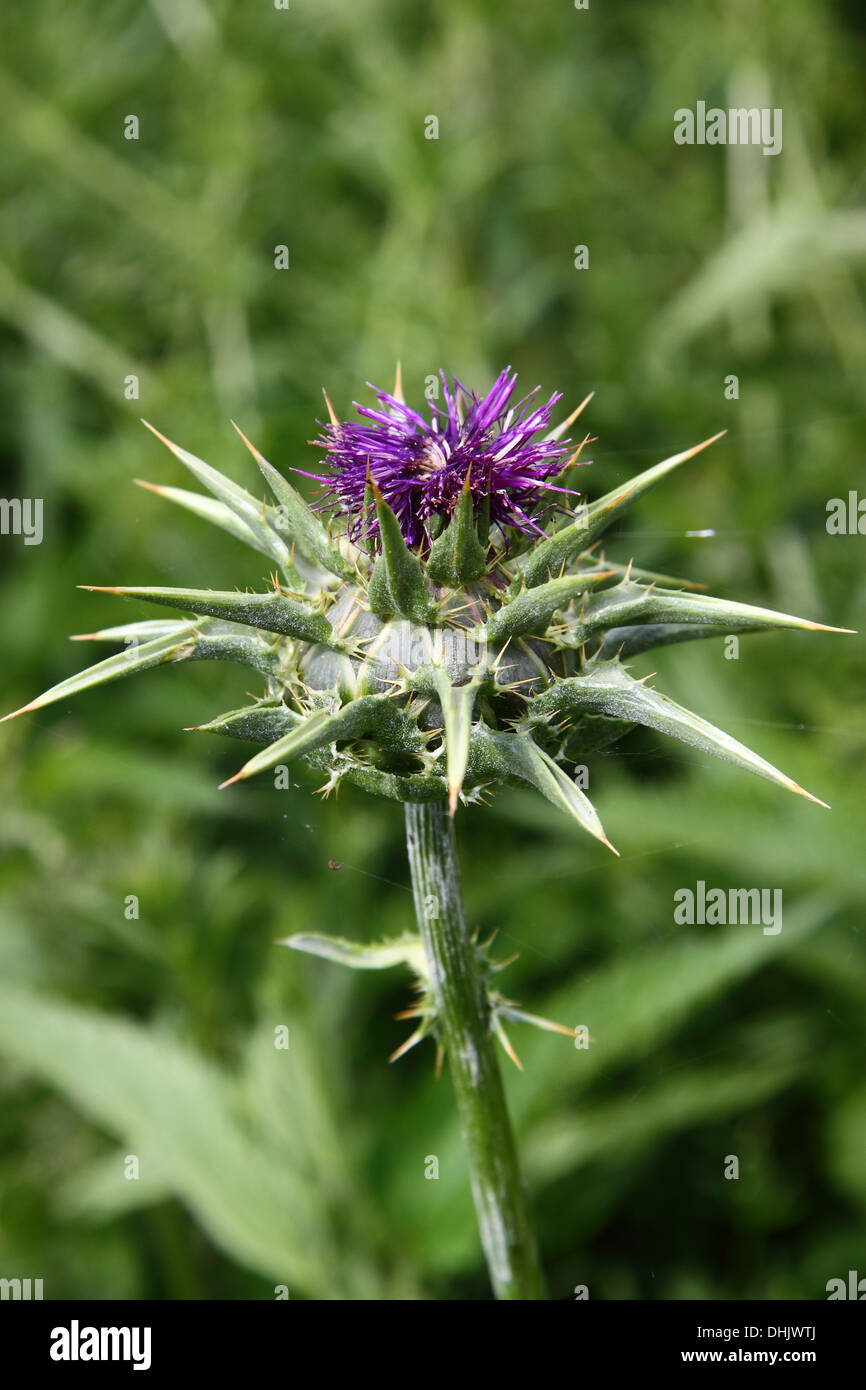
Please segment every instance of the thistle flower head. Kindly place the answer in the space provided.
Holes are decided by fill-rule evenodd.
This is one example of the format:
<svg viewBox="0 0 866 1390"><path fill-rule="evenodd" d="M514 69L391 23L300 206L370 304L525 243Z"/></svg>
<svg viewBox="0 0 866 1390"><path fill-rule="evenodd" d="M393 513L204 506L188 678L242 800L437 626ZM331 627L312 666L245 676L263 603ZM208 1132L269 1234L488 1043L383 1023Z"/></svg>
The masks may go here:
<svg viewBox="0 0 866 1390"><path fill-rule="evenodd" d="M378 392L381 410L361 409L368 423L341 426L334 413L323 441L333 468L326 481L337 513L327 526L287 480L244 438L275 500L265 502L188 451L162 439L211 496L174 487L151 489L219 527L262 554L273 573L262 591L111 587L108 592L182 612L159 620L148 618L86 634L88 639L118 645L122 649L24 706L32 710L155 665L202 659L241 663L263 687L258 699L196 727L262 745L229 783L301 758L325 775L324 792L348 783L403 802L448 801L451 810L504 784L530 785L607 846L599 815L573 771L639 723L805 796L801 787L750 749L630 673L630 658L670 642L778 628L818 630L822 624L698 593L694 584L638 569L629 555L610 561L597 549L601 535L631 504L719 436L672 456L575 509L564 506L561 438L588 400L555 428L546 430L558 395L538 406L531 395L512 407L515 376L506 370L483 398L443 378L445 404L428 421L405 405L399 377L392 394Z"/></svg>
<svg viewBox="0 0 866 1390"><path fill-rule="evenodd" d="M358 407L369 423L341 425L333 411L322 442L332 468L323 481L335 513L330 527L253 445L244 439L275 499L264 502L200 459L158 435L210 494L146 485L262 553L276 572L263 591L112 587L105 591L191 615L129 622L85 635L122 649L54 687L16 713L61 701L82 690L163 664L202 659L240 663L264 686L260 698L196 727L260 746L225 786L301 758L324 775L323 793L347 784L403 802L474 802L503 784L532 787L610 850L600 819L575 772L635 725L643 725L802 795L816 799L748 747L629 673L629 658L667 643L776 628L822 629L822 624L697 593L695 585L605 558L597 549L601 534L648 490L720 436L678 453L573 511L564 505L562 436L590 399L548 432L555 394L543 405L531 405L535 392L511 407L515 376L506 370L483 399L443 377L445 409L434 407L430 422L404 404L399 373L393 394L377 391L381 410ZM438 1029L436 1009L418 936L364 947L335 938L291 937L286 944L365 969L407 963L418 977L419 998L408 1013L418 1024L395 1058ZM491 1027L513 1057L503 1019L571 1031L525 1013L493 989L488 978L496 968L480 948Z"/></svg>
<svg viewBox="0 0 866 1390"><path fill-rule="evenodd" d="M505 537L509 531L543 534L538 518L565 489L552 481L561 472L569 441L559 443L548 435L551 412L562 396L554 393L543 405L535 403L539 386L517 403L511 404L518 376L508 368L500 373L489 392L480 398L455 377L450 387L445 373L440 371L444 408L431 401L430 420L406 404L398 382L394 395L372 386L380 407L354 406L367 423L331 421L318 441L328 456L329 473L314 476L325 488L328 502L347 517L350 537L378 536L378 519L369 504L368 482L372 480L397 519L408 546L425 550L452 515L464 486L469 492L474 516L484 529L494 525Z"/></svg>

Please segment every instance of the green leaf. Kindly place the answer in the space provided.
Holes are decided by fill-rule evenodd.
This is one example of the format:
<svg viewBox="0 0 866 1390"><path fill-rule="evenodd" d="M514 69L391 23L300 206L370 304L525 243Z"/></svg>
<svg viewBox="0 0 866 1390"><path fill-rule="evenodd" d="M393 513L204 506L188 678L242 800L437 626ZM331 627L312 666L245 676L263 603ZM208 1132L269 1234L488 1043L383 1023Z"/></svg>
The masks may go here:
<svg viewBox="0 0 866 1390"><path fill-rule="evenodd" d="M723 636L718 627L714 625L655 623L648 623L640 625L615 627L605 631L602 644L598 651L598 657L602 659L628 658L646 651L672 644ZM748 630L734 626L724 629L727 634Z"/></svg>
<svg viewBox="0 0 866 1390"><path fill-rule="evenodd" d="M230 479L188 451L170 441L146 421L141 421L193 474L200 482L240 520L257 539L262 550L279 564L290 584L301 588L303 581L293 562L288 548L282 538L266 522L263 504Z"/></svg>
<svg viewBox="0 0 866 1390"><path fill-rule="evenodd" d="M585 1164L614 1154L620 1163L625 1154L636 1154L667 1135L694 1129L710 1120L738 1114L759 1104L801 1078L806 1057L796 1057L757 1065L755 1059L726 1066L698 1067L683 1076L663 1077L653 1085L642 1088L639 1106L631 1094L624 1100L605 1101L582 1106L579 1114L564 1112L539 1125L525 1154L526 1166L536 1181L552 1182L563 1178Z"/></svg>
<svg viewBox="0 0 866 1390"><path fill-rule="evenodd" d="M449 796L449 813L454 816L468 761L473 709L480 682L478 678L461 685L454 685L443 666L438 666L433 669L436 687L443 714L445 737L446 766Z"/></svg>
<svg viewBox="0 0 866 1390"><path fill-rule="evenodd" d="M252 668L267 678L281 679L280 657L264 640L256 635L221 630L221 626L206 618L198 624L195 649L190 656L192 660L213 660L235 662Z"/></svg>
<svg viewBox="0 0 866 1390"><path fill-rule="evenodd" d="M861 1208L866 1208L866 1175L863 1163L864 1146L866 1142L866 1086L860 1085L838 1103L831 1118L827 1140L831 1171L841 1191L855 1200Z"/></svg>
<svg viewBox="0 0 866 1390"><path fill-rule="evenodd" d="M588 506L580 508L576 520L565 526L548 540L538 543L520 563L529 588L541 584L551 576L559 575L575 554L587 546L616 520L623 511L676 468L722 437L725 431L721 432L693 447L669 458L631 479Z"/></svg>
<svg viewBox="0 0 866 1390"><path fill-rule="evenodd" d="M489 775L515 777L530 784L558 808L577 821L583 828L617 854L613 846L607 838L597 814L589 799L543 749L538 746L528 734L513 734L493 731L480 722L473 726L471 744L474 771L482 776Z"/></svg>
<svg viewBox="0 0 866 1390"><path fill-rule="evenodd" d="M152 1160L156 1174L196 1215L217 1245L250 1268L296 1284L321 1297L333 1297L334 1273L325 1253L331 1243L324 1203L315 1187L283 1155L269 1149L237 1116L237 1095L215 1067L169 1039L149 1033L142 1027L3 987L0 1014L0 1048L58 1088L93 1121L123 1140L126 1152L135 1152L146 1172ZM117 1186L126 1185L121 1166L116 1175Z"/></svg>
<svg viewBox="0 0 866 1390"><path fill-rule="evenodd" d="M91 633L73 635L69 640L78 641L126 642L128 641L146 642L165 636L176 635L195 630L197 625L195 620L182 620L159 619L134 622L101 629Z"/></svg>
<svg viewBox="0 0 866 1390"><path fill-rule="evenodd" d="M435 541L427 561L426 570L428 577L434 582L455 589L478 579L487 571L485 551L479 540L475 527L472 498L469 489L467 475L467 481L460 493L448 524Z"/></svg>
<svg viewBox="0 0 866 1390"><path fill-rule="evenodd" d="M253 705L225 713L202 725L189 727L188 731L209 732L261 744L270 744L290 731L303 721L304 716L289 709L279 700L262 700Z"/></svg>
<svg viewBox="0 0 866 1390"><path fill-rule="evenodd" d="M575 716L590 712L645 725L693 747L753 773L820 804L826 805L744 745L697 715L632 677L616 662L601 664L586 675L561 680L529 701L528 716L546 723L557 715Z"/></svg>
<svg viewBox="0 0 866 1390"><path fill-rule="evenodd" d="M630 578L646 585L659 585L667 589L678 591L683 590L701 592L706 589L706 585L700 582L687 580L681 577L655 571L651 571L635 566L631 563L621 564L602 556L598 558L590 554L580 556L579 562L581 569L594 568L609 570L625 579Z"/></svg>
<svg viewBox="0 0 866 1390"><path fill-rule="evenodd" d="M200 624L183 625L183 635L171 634L141 644L136 643L54 686L20 709L2 717L10 719L67 698L85 690L164 664L198 659L232 661L248 666L266 677L275 674L275 657L260 639L238 633L222 632L205 618Z"/></svg>
<svg viewBox="0 0 866 1390"><path fill-rule="evenodd" d="M273 559L277 558L269 541L265 543L258 533L254 531L229 507L214 498L176 487L157 485L135 478L135 484L165 499L172 501L197 516L213 524L257 551Z"/></svg>
<svg viewBox="0 0 866 1390"><path fill-rule="evenodd" d="M344 579L351 579L355 576L353 568L332 545L325 527L297 491L264 457L235 424L234 427L252 454L259 468L277 500L286 513L288 531L307 560Z"/></svg>
<svg viewBox="0 0 866 1390"><path fill-rule="evenodd" d="M492 615L486 624L485 639L489 644L499 644L508 639L531 633L544 632L556 610L566 608L573 599L616 577L614 570L595 570L550 580L535 587L524 589Z"/></svg>
<svg viewBox="0 0 866 1390"><path fill-rule="evenodd" d="M666 1074L666 1048L683 1024L771 962L776 963L801 941L821 930L835 910L824 891L785 910L784 932L772 937L748 930L697 934L694 928L680 929L662 943L641 944L610 959L580 980L565 983L540 1002L546 1013L585 1024L596 1042L581 1054L579 1076L574 1075L574 1057L554 1052L543 1085L549 1099L558 1095L573 1098L576 1086L584 1090L600 1075L624 1063L655 1057ZM518 1102L523 1113L539 1105L539 1095ZM530 1057L537 1049L536 1040L529 1034L525 1048Z"/></svg>
<svg viewBox="0 0 866 1390"><path fill-rule="evenodd" d="M236 774L220 786L226 787L279 763L303 757L321 747L339 740L356 738L372 730L387 728L399 714L389 695L371 695L352 701L333 713L323 710L318 710L307 716L302 723L246 763Z"/></svg>
<svg viewBox="0 0 866 1390"><path fill-rule="evenodd" d="M705 595L643 587L627 579L623 582L590 600L579 620L571 628L571 639L575 645L582 645L587 638L599 630L646 622L698 625L727 633L785 629L842 633L849 631L763 608Z"/></svg>
<svg viewBox="0 0 866 1390"><path fill-rule="evenodd" d="M276 943L296 950L321 957L354 969L367 970L387 969L397 965L406 965L420 976L426 977L427 971L426 958L422 942L417 935L408 933L398 938L376 943L362 943L317 933L297 933Z"/></svg>
<svg viewBox="0 0 866 1390"><path fill-rule="evenodd" d="M58 1206L63 1215L78 1221L100 1221L111 1220L165 1200L173 1195L171 1184L160 1170L158 1164L149 1158L135 1181L124 1178L127 1154L121 1148L103 1156L70 1174L58 1191Z"/></svg>
<svg viewBox="0 0 866 1390"><path fill-rule="evenodd" d="M78 586L93 591L115 594L162 604L287 636L303 641L339 647L329 622L322 614L311 611L309 607L276 591L261 594L193 589L116 586Z"/></svg>
<svg viewBox="0 0 866 1390"><path fill-rule="evenodd" d="M615 627L605 631L602 644L597 654L601 659L624 659L668 645L697 640L703 640L741 633L748 633L758 629L747 622L734 622L721 629L718 624L698 623L679 624L673 623L652 623Z"/></svg>
<svg viewBox="0 0 866 1390"><path fill-rule="evenodd" d="M165 636L146 643L134 645L59 683L20 709L3 717L10 719L74 695L86 689L111 682L117 679L164 664L186 660L195 655L196 637L192 634L179 639L176 635Z"/></svg>
<svg viewBox="0 0 866 1390"><path fill-rule="evenodd" d="M419 558L408 549L397 519L373 482L379 528L381 552L375 562L369 586L369 598L371 610L387 617L393 614L420 624L435 625L438 618L438 607L427 586Z"/></svg>

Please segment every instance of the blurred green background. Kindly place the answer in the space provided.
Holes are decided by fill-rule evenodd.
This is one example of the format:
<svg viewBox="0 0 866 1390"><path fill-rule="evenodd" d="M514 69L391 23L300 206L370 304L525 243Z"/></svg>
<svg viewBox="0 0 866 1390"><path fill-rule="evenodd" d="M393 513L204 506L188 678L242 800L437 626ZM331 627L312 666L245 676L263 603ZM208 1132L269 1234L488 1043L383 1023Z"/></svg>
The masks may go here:
<svg viewBox="0 0 866 1390"><path fill-rule="evenodd" d="M3 192L0 208L0 426L5 496L44 498L43 544L2 536L2 705L8 711L86 663L66 635L158 613L75 589L80 582L241 587L262 579L257 556L131 483L134 477L186 486L178 464L138 424L139 415L255 490L250 460L228 423L234 417L278 467L309 467L323 384L344 414L369 380L389 387L397 357L414 400L440 365L482 390L506 363L573 405L592 389L590 496L725 426L729 435L638 506L607 548L612 556L704 580L714 592L858 629L864 623L864 537L826 534L826 504L864 482L866 13L851 0L717 0L687 7L670 0L573 8L571 0L293 1L289 10L237 0L46 0L0 17ZM244 747L181 730L244 702L248 673L205 664L160 670L2 727L0 883L0 1275L43 1278L46 1298L270 1298L281 1284L296 1298L488 1298L447 1076L434 1080L432 1045L386 1065L408 1028L392 1017L410 998L401 972L359 975L275 947L290 931L327 930L367 940L411 924L400 809L348 789L324 803L301 765L289 791L264 779L217 794ZM527 1009L591 1029L589 1054L553 1035L514 1030L525 1072L506 1077L553 1298L588 1284L591 1298L824 1298L826 1281L866 1267L864 655L860 638L792 633L741 639L739 660L726 660L722 640L674 647L634 664L833 804L831 813L640 732L591 765L590 785L619 862L532 795L511 792L458 816L469 917L520 956L500 982ZM697 103L783 107L783 151L674 145L674 110ZM784 928L676 926L672 894L697 882L784 890ZM725 1156L739 1156L740 1180L724 1180ZM273 268L277 244L289 246L290 270ZM424 139L426 116L439 116L439 141ZM426 1156L439 1156L439 1181L424 1179ZM124 378L135 373L141 399L124 399ZM279 1024L290 1029L288 1052L272 1045ZM126 1156L139 1157L139 1180L124 1178Z"/></svg>

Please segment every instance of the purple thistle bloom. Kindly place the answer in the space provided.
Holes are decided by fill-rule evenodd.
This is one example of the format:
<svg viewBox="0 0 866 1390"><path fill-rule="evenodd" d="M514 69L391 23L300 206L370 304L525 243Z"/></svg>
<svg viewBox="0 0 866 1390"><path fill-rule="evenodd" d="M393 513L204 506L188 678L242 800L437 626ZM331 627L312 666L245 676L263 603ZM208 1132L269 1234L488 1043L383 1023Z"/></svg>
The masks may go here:
<svg viewBox="0 0 866 1390"><path fill-rule="evenodd" d="M508 530L544 534L532 514L549 494L571 492L550 481L562 470L569 443L535 437L550 427L550 412L562 396L554 393L545 405L530 405L538 387L515 406L509 404L518 377L509 368L500 373L488 394L480 399L455 378L451 390L444 372L440 372L446 409L432 404L429 422L399 397L373 387L380 410L355 404L359 414L374 423L330 423L316 442L327 452L331 472L325 475L310 474L327 489L329 503L337 502L337 511L348 516L349 533L354 540L377 533L375 516L365 515L364 504L368 473L395 514L408 545L425 549L432 540L431 523L436 516L447 522L468 476L476 517L487 519L507 536Z"/></svg>

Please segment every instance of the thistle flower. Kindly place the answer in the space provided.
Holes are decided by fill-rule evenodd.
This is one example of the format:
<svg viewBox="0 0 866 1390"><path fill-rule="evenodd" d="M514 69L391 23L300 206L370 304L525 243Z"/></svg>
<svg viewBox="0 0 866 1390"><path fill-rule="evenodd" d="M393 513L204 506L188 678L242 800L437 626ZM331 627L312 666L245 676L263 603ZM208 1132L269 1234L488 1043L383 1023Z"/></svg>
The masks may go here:
<svg viewBox="0 0 866 1390"><path fill-rule="evenodd" d="M373 482L396 517L407 545L426 549L452 515L465 486L468 490L474 519L484 534L492 524L506 537L509 531L543 534L533 515L543 494L568 491L551 480L560 474L569 441L555 442L561 431L536 436L549 429L551 412L562 396L557 392L543 405L532 405L538 386L516 405L510 404L518 376L508 368L501 372L487 396L479 398L454 377L452 389L444 372L440 372L445 409L432 404L430 421L404 403L399 374L393 395L371 386L382 409L356 405L357 412L373 424L341 423L334 416L317 443L328 453L331 472L312 476L323 485L337 512L346 515L352 539L379 533L375 512L368 518L368 482Z"/></svg>
<svg viewBox="0 0 866 1390"><path fill-rule="evenodd" d="M672 642L779 628L838 631L808 620L705 595L693 584L605 558L597 546L604 531L658 482L721 436L674 455L587 504L568 490L565 434L587 401L559 426L547 429L556 397L533 407L532 394L512 408L515 377L506 370L483 399L443 377L445 411L434 409L430 422L404 404L399 373L393 393L376 392L383 410L359 409L372 424L342 424L334 414L322 440L331 471L319 477L333 506L328 524L242 435L274 497L264 503L203 461L158 435L210 494L142 484L209 521L264 555L276 571L263 592L111 587L105 591L181 611L190 617L130 622L82 636L126 647L25 705L30 711L149 667L192 659L231 660L251 669L262 686L260 698L197 727L262 746L224 786L300 757L324 774L326 794L346 782L404 803L418 933L368 945L308 934L284 943L362 969L407 965L416 978L415 1030L394 1056L431 1035L448 1056L467 1149L481 1238L498 1298L543 1297L543 1286L492 1038L514 1055L503 1020L571 1031L525 1013L493 987L496 965L468 932L459 887L452 818L460 801L477 801L503 784L530 785L611 850L596 810L571 773L636 724L649 727L801 795L818 800L752 750L629 673L628 658Z"/></svg>
<svg viewBox="0 0 866 1390"><path fill-rule="evenodd" d="M628 657L671 642L778 628L833 631L822 624L705 595L692 583L637 569L630 559L609 562L596 547L603 532L652 487L721 436L670 457L590 503L563 509L561 436L586 403L537 441L559 396L532 408L529 397L510 407L516 377L505 370L484 398L443 380L446 409L428 422L404 404L399 372L393 394L378 393L387 411L363 410L373 425L345 425L334 415L325 440L333 468L326 481L336 509L328 525L242 434L274 496L264 503L195 456L155 433L212 495L142 484L227 531L266 556L279 572L263 592L82 586L189 612L177 621L138 621L85 634L77 639L127 645L126 649L52 688L23 709L37 709L84 689L158 665L194 659L228 660L250 666L264 685L260 699L195 727L264 745L224 786L297 757L325 773L324 793L347 782L402 802L420 802L475 800L502 784L529 784L605 844L609 844L596 811L568 770L640 723L806 796L811 795L743 744L629 674ZM533 515L553 494L560 514L545 537ZM375 554L363 544L363 532L375 528Z"/></svg>

